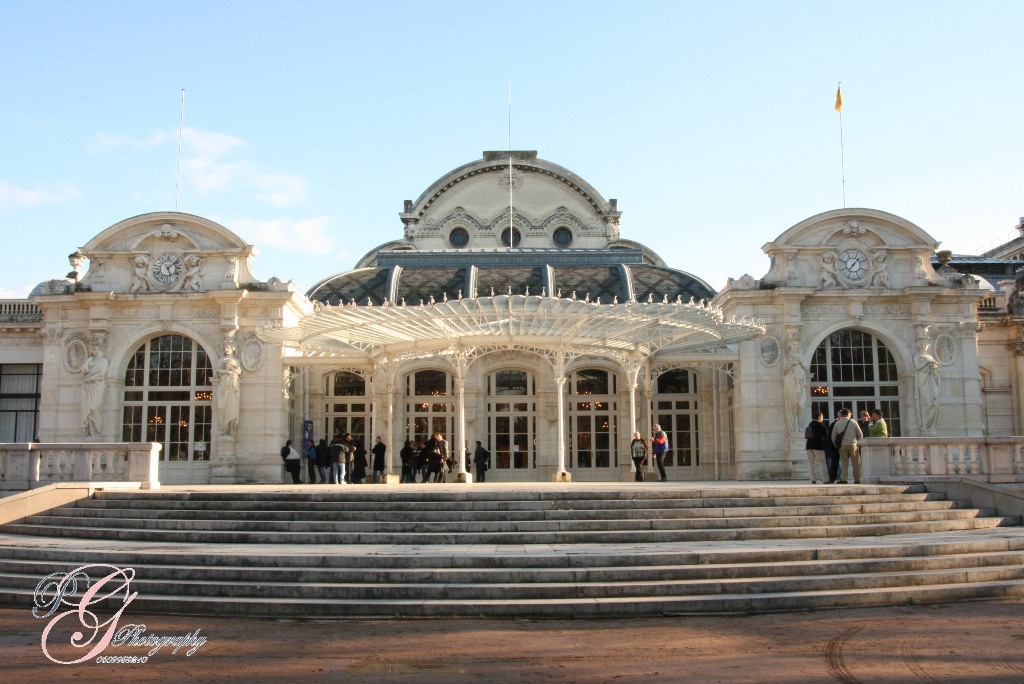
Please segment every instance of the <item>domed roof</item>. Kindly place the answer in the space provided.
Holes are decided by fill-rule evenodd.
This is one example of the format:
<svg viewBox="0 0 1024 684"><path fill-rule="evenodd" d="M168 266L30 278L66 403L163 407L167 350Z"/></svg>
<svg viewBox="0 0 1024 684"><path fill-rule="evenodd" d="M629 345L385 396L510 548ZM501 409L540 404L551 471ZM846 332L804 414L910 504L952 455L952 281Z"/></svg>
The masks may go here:
<svg viewBox="0 0 1024 684"><path fill-rule="evenodd" d="M357 269L330 277L313 286L306 294L310 299L332 305L354 302L359 305L381 305L386 302L416 304L481 296L546 294L606 303L636 301L710 300L716 293L707 283L683 271L645 263L641 250L551 250L535 249L497 250L453 250L381 254L378 267Z"/></svg>

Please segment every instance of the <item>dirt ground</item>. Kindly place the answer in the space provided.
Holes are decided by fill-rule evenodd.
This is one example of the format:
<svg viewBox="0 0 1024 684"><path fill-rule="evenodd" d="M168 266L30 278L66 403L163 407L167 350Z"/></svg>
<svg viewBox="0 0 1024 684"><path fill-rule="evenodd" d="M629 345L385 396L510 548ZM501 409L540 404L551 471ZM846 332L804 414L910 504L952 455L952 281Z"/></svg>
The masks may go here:
<svg viewBox="0 0 1024 684"><path fill-rule="evenodd" d="M685 682L1024 682L1024 600L1003 600L995 601L728 617L677 617L589 620L502 620L478 619L306 621L122 614L119 625L144 624L143 636L174 637L198 633L209 640L190 656L166 646L142 664L81 663L61 666L46 659L40 641L49 619L34 619L29 608L0 608L0 681L11 682L67 680L78 682L107 681L278 682L335 681L368 682ZM51 654L64 661L81 657L87 649L71 650L70 635L55 627L48 638ZM151 647L110 645L103 656L145 656Z"/></svg>

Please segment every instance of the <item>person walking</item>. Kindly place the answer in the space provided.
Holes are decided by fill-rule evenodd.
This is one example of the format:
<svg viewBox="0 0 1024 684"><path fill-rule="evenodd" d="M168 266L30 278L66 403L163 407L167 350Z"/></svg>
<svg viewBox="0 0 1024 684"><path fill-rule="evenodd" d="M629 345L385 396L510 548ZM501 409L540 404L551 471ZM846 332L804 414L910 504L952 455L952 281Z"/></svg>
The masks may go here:
<svg viewBox="0 0 1024 684"><path fill-rule="evenodd" d="M642 437L640 432L634 432L630 447L631 456L635 469L635 481L640 482L644 482L643 467L647 464L648 448L646 442Z"/></svg>
<svg viewBox="0 0 1024 684"><path fill-rule="evenodd" d="M293 484L297 484L301 483L301 456L297 450L292 447L292 440L288 439L282 449L282 456L286 470L290 473Z"/></svg>
<svg viewBox="0 0 1024 684"><path fill-rule="evenodd" d="M829 437L828 430L824 422L825 414L819 411L815 413L814 418L805 429L804 435L806 440L805 447L809 465L810 480L812 484L817 484L817 464L820 460L824 473L823 482L831 482L831 478L826 460L826 444Z"/></svg>
<svg viewBox="0 0 1024 684"><path fill-rule="evenodd" d="M356 484L362 484L366 477L366 473L368 465L367 456L368 453L364 446L363 440L359 439L354 442L353 451L354 455L353 458L354 468L351 480Z"/></svg>
<svg viewBox="0 0 1024 684"><path fill-rule="evenodd" d="M384 473L386 465L386 461L385 457L387 448L380 436L377 436L372 451L373 456L372 461L373 482L378 483L384 483Z"/></svg>
<svg viewBox="0 0 1024 684"><path fill-rule="evenodd" d="M307 483L311 484L315 484L317 479L316 470L316 464L317 454L315 444L312 439L306 441L305 449L305 453L307 468Z"/></svg>
<svg viewBox="0 0 1024 684"><path fill-rule="evenodd" d="M665 457L669 447L668 439L666 434L661 428L660 424L654 424L654 433L651 439L651 448L654 454L655 462L659 471L660 477L659 482L667 482L667 477L664 465Z"/></svg>
<svg viewBox="0 0 1024 684"><path fill-rule="evenodd" d="M316 459L316 464L319 475L319 482L323 484L327 483L327 470L330 464L327 440L322 437L316 447L317 458Z"/></svg>
<svg viewBox="0 0 1024 684"><path fill-rule="evenodd" d="M476 468L477 476L477 481L481 483L485 482L486 477L486 473L489 468L490 454L488 450L482 446L482 442L478 440L476 443L476 448L474 454L473 461Z"/></svg>
<svg viewBox="0 0 1024 684"><path fill-rule="evenodd" d="M864 437L859 424L852 418L850 409L841 409L840 417L833 426L830 436L834 443L838 446L840 454L840 463L839 484L847 484L847 465L852 462L854 483L860 484L861 478L861 469L860 456L858 448L858 441Z"/></svg>
<svg viewBox="0 0 1024 684"><path fill-rule="evenodd" d="M344 444L340 435L336 434L328 448L330 475L330 484L341 484L345 482L346 472L346 465L344 451Z"/></svg>
<svg viewBox="0 0 1024 684"><path fill-rule="evenodd" d="M412 440L407 440L400 452L401 468L400 483L415 483L415 471L414 471L416 456L416 451Z"/></svg>

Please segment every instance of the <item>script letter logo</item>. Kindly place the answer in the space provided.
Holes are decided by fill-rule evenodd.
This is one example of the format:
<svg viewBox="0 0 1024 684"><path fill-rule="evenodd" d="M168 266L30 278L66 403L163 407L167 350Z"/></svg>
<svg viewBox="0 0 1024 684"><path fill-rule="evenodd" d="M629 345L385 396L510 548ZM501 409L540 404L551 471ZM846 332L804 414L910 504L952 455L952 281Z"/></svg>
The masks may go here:
<svg viewBox="0 0 1024 684"><path fill-rule="evenodd" d="M36 606L32 613L37 617L48 617L63 604L73 607L57 615L48 623L42 634L41 645L43 652L51 661L61 664L76 664L92 659L101 653L110 644L122 613L139 592L130 592L130 583L135 577L135 569L99 564L80 566L59 579L62 573L55 573L45 578L37 585L34 598ZM91 633L87 639L83 631L74 631L70 641L71 645L77 648L85 648L96 642L85 655L76 660L63 661L53 657L48 651L47 642L51 630L65 618L76 614L80 626ZM111 617L102 622L89 608L108 600L120 600L120 606ZM101 569L106 574L90 586L78 600L73 595L77 590L77 581L82 580L89 584L89 576L86 571L94 568ZM39 607L50 607L49 612L42 616L37 613ZM104 593L100 592L109 586L113 587ZM52 597L47 597L47 592L52 592Z"/></svg>

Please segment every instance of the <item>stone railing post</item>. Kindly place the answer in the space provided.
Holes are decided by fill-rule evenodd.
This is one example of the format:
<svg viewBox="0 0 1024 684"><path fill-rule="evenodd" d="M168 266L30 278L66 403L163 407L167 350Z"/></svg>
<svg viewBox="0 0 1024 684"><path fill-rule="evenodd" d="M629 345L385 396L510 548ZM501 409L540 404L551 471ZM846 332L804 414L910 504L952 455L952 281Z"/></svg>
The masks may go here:
<svg viewBox="0 0 1024 684"><path fill-rule="evenodd" d="M150 443L133 443L128 446L128 465L127 480L133 482L141 482L141 489L156 489L160 487L158 471L159 465L159 458L162 445L155 442Z"/></svg>

